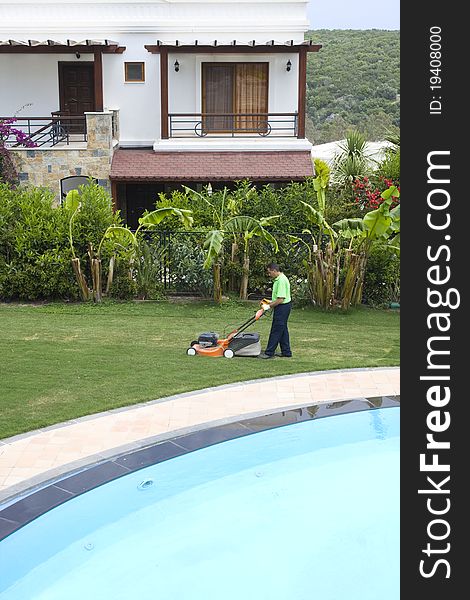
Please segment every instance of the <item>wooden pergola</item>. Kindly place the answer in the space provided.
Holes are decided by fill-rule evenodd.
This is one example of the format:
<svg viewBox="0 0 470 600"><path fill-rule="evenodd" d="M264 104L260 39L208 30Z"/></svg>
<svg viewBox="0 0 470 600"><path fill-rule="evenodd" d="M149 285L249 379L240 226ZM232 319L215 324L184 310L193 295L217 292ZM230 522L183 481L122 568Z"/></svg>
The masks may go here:
<svg viewBox="0 0 470 600"><path fill-rule="evenodd" d="M322 46L314 43L310 40L299 43L296 43L292 40L282 43L271 40L267 42L260 43L255 40L248 42L242 42L234 40L230 43L214 41L210 44L200 43L196 40L191 43L181 42L177 40L173 42L159 41L154 45L144 45L148 52L160 55L161 110L161 139L169 139L168 114L168 53L184 53L188 54L203 53L237 54L244 53L250 54L257 53L299 53L298 90L298 120L297 137L305 138L306 87L307 52L318 52Z"/></svg>

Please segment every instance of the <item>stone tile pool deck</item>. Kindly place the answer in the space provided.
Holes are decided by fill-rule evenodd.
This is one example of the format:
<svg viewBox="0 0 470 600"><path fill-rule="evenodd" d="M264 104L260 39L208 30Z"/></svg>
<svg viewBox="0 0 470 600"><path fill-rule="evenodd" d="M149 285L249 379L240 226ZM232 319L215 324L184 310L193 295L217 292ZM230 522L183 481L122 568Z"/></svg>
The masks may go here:
<svg viewBox="0 0 470 600"><path fill-rule="evenodd" d="M241 418L263 415L273 411L319 403L358 398L368 398L400 394L400 371L398 367L387 367L312 372L244 382L200 390L84 417L10 438L0 440L0 503L39 487L65 474L151 444L213 425L235 422Z"/></svg>

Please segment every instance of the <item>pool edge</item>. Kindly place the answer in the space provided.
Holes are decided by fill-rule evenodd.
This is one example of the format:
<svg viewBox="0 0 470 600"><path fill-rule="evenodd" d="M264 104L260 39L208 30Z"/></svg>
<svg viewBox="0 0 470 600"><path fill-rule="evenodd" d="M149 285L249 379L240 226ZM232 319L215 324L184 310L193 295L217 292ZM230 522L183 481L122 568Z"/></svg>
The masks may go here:
<svg viewBox="0 0 470 600"><path fill-rule="evenodd" d="M0 502L0 541L43 514L69 500L113 480L151 465L219 443L263 431L295 423L355 412L400 406L399 395L383 395L372 397L358 397L327 402L300 404L267 412L243 415L243 420L238 417L221 419L216 422L205 423L153 437L140 440L138 444L117 447L104 454L91 456L74 467L71 463L63 466L68 469L54 475L49 471L49 478L31 486L33 480L29 480L30 487L11 494Z"/></svg>

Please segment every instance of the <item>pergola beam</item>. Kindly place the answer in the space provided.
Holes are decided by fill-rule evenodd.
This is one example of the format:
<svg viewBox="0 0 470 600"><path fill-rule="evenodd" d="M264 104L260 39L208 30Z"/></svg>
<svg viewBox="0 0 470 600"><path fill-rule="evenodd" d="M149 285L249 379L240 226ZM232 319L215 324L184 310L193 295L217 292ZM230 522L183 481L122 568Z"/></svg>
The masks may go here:
<svg viewBox="0 0 470 600"><path fill-rule="evenodd" d="M104 54L121 54L126 50L126 46L110 45L61 45L57 44L51 45L44 45L40 44L34 45L22 45L0 45L0 53L39 54L48 54L67 53L74 54L78 52L81 54L93 54L97 51Z"/></svg>
<svg viewBox="0 0 470 600"><path fill-rule="evenodd" d="M275 45L269 44L261 46L243 45L236 45L232 43L231 45L201 45L197 44L184 46L176 45L164 45L160 44L154 45L145 45L146 50L151 53L156 54L161 53L163 49L172 53L187 53L191 54L200 53L229 53L246 53L250 54L257 53L270 53L317 52L323 47L319 44L303 45Z"/></svg>

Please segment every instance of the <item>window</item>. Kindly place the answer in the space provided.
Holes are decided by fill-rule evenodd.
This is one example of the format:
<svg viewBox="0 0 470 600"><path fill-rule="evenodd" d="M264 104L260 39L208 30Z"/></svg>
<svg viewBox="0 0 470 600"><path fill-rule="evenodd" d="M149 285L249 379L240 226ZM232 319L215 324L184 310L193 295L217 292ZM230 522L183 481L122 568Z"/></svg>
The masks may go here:
<svg viewBox="0 0 470 600"><path fill-rule="evenodd" d="M268 93L268 63L202 63L202 112L206 115L219 115L203 117L203 132L227 132L236 131L240 133L263 133L267 131Z"/></svg>
<svg viewBox="0 0 470 600"><path fill-rule="evenodd" d="M145 82L145 62L125 62L125 82Z"/></svg>
<svg viewBox="0 0 470 600"><path fill-rule="evenodd" d="M97 179L86 176L81 175L79 176L70 176L60 179L61 198L61 202L63 202L68 192L72 190L78 190L80 185L87 185L91 179L93 183L98 183Z"/></svg>

